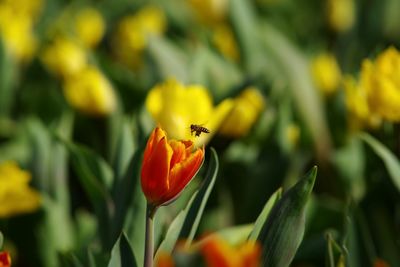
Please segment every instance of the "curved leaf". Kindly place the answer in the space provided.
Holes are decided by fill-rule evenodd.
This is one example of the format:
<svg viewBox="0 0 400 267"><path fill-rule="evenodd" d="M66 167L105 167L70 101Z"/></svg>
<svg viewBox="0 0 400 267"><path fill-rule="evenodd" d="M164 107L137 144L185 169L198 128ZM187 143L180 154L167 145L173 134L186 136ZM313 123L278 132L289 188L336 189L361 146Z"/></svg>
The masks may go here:
<svg viewBox="0 0 400 267"><path fill-rule="evenodd" d="M283 196L271 211L266 222L263 226L257 239L263 244L262 259L262 266L279 267L287 267L292 261L303 238L305 226L305 208L313 187L316 177L317 169L315 166L309 173L287 192Z"/></svg>
<svg viewBox="0 0 400 267"><path fill-rule="evenodd" d="M362 133L361 135L360 133L360 138L366 142L383 161L390 176L394 184L400 192L400 163L396 156L387 148L381 143L370 135L366 133Z"/></svg>

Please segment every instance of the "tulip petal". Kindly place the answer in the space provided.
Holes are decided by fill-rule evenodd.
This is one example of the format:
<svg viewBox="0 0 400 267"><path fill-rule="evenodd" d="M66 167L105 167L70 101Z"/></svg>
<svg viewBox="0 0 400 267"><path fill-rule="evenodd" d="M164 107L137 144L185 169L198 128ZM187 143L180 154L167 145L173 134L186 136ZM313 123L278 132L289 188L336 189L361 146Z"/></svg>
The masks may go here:
<svg viewBox="0 0 400 267"><path fill-rule="evenodd" d="M169 178L169 169L171 160L173 153L172 149L164 136L158 143L156 143L153 150L149 156L144 158L141 177L142 187L144 193L149 201L153 203L157 203L162 200L160 199L165 193L169 191L170 187ZM157 130L156 135L157 137Z"/></svg>
<svg viewBox="0 0 400 267"><path fill-rule="evenodd" d="M158 143L162 138L166 136L165 132L160 128L158 127L156 127L152 132L148 140L145 151L144 152L144 159L148 159L153 152L154 144Z"/></svg>
<svg viewBox="0 0 400 267"><path fill-rule="evenodd" d="M184 160L186 157L185 144L179 141L173 140L172 139L169 143L173 151L173 153L170 165L170 169L172 169L175 165L175 164L180 162Z"/></svg>
<svg viewBox="0 0 400 267"><path fill-rule="evenodd" d="M204 149L197 149L194 153L189 156L185 161L178 163L171 169L169 179L170 177L170 190L165 198L170 200L174 198L181 192L194 176L200 167L204 157Z"/></svg>

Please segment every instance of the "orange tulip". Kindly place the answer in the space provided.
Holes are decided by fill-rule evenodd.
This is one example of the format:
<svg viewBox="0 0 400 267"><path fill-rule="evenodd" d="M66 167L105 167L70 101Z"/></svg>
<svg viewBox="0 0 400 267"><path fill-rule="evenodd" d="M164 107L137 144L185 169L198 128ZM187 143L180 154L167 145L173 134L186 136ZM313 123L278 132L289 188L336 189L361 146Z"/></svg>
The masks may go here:
<svg viewBox="0 0 400 267"><path fill-rule="evenodd" d="M204 157L204 148L199 148L194 151L194 146L192 141L182 141L172 140L168 141L166 135L165 131L158 127L152 132L145 149L141 175L141 181L142 189L147 199L148 203L154 206L166 205L175 199L196 174L202 164Z"/></svg>
<svg viewBox="0 0 400 267"><path fill-rule="evenodd" d="M211 267L256 267L260 266L261 246L257 243L248 241L236 247L233 246L223 239L218 236L214 235L207 238L204 242L201 249L205 259L206 266Z"/></svg>
<svg viewBox="0 0 400 267"><path fill-rule="evenodd" d="M9 253L7 252L0 252L0 267L10 267L11 265L11 258Z"/></svg>

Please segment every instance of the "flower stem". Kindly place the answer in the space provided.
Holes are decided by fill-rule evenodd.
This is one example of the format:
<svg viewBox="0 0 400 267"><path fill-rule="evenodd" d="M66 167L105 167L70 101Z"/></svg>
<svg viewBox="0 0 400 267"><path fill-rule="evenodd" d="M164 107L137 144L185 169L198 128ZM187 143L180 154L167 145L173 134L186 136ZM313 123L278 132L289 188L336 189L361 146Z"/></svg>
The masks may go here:
<svg viewBox="0 0 400 267"><path fill-rule="evenodd" d="M145 267L153 267L154 246L154 227L153 223L154 215L156 211L156 207L148 203L147 205L146 214L146 223L145 244L144 266Z"/></svg>

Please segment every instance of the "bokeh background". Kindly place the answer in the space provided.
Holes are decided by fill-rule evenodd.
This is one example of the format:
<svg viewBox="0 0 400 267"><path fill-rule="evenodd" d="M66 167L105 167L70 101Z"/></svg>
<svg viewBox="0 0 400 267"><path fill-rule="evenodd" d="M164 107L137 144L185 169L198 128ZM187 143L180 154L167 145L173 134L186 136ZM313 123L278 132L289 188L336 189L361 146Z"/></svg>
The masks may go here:
<svg viewBox="0 0 400 267"><path fill-rule="evenodd" d="M400 266L400 126L400 52L400 0L170 0L166 1L120 0L109 1L17 0L0 0L0 229L4 237L3 249L10 251L15 266L106 266L118 235L123 228L138 260L142 263L143 243L144 203L138 183L117 184L118 177L137 176L139 170L130 168L135 150L140 156L149 134L156 125L163 127L171 138L195 140L197 146L215 147L221 168L200 223L198 235L230 229L229 238L240 237L257 218L270 196L281 187L285 190L293 185L314 165L318 166L317 181L307 207L305 236L291 266ZM160 241L167 227L201 182L202 171L179 200L161 210L158 221ZM115 207L123 206L120 217L109 223L100 203ZM211 130L196 137L189 130L192 123ZM117 196L128 187L129 197L118 203Z"/></svg>

